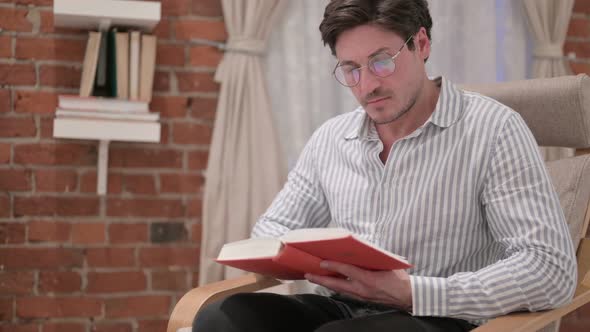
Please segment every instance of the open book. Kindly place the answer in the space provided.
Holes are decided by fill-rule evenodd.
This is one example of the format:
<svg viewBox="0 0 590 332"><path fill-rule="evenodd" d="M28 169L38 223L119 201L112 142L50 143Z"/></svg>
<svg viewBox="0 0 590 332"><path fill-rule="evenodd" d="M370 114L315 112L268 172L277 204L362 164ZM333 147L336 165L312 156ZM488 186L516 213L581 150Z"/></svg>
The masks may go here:
<svg viewBox="0 0 590 332"><path fill-rule="evenodd" d="M412 267L404 258L381 249L359 238L347 230L340 228L308 228L295 230L288 232L280 238L254 238L228 243L223 246L216 261L223 264L248 271L262 274L285 280L304 279L304 273L310 273L320 275L335 275L335 273L321 268L319 263L323 260L328 260L340 262L371 270L385 270L406 269Z"/></svg>

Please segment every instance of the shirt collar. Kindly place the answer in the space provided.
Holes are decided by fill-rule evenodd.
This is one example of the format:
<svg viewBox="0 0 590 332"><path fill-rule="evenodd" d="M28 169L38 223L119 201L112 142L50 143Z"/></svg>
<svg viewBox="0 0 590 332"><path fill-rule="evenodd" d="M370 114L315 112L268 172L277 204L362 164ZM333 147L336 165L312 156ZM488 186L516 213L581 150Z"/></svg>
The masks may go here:
<svg viewBox="0 0 590 332"><path fill-rule="evenodd" d="M462 91L455 86L454 84L443 77L434 78L435 81L440 82L441 87L439 97L434 111L421 128L430 123L442 128L446 128L451 126L460 119L463 112L463 106ZM373 122L367 115L363 108L361 106L356 110L362 114L356 118L356 122L352 127L352 129L343 137L347 140L355 139L359 138L364 139L378 139L377 132Z"/></svg>

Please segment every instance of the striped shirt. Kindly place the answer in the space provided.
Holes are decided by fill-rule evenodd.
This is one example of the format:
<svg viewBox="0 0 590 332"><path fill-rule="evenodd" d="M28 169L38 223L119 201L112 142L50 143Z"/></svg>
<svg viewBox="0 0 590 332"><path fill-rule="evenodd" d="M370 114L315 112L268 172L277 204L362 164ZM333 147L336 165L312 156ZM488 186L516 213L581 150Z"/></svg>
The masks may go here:
<svg viewBox="0 0 590 332"><path fill-rule="evenodd" d="M414 266L410 271L414 315L462 318L477 324L490 318L518 310L534 311L556 307L571 300L576 284L576 264L573 246L558 198L546 171L533 136L519 114L491 98L461 90L443 78L440 94L435 110L426 122L409 135L395 142L385 164L378 158L383 146L372 122L361 108L329 120L313 134L288 178L287 183L253 229L252 236L279 236L290 229L333 226L342 227L385 249L408 258Z"/></svg>

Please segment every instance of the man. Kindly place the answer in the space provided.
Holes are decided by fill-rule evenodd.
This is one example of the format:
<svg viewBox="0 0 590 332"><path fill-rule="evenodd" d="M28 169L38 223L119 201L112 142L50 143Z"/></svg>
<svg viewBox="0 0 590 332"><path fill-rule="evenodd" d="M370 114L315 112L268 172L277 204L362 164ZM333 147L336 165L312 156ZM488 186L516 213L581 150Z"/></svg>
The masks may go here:
<svg viewBox="0 0 590 332"><path fill-rule="evenodd" d="M253 229L253 236L278 236L291 229L332 225L348 229L385 249L408 258L415 267L408 271L368 271L335 262L323 262L323 267L346 275L347 279L306 275L307 280L332 290L331 295L310 294L287 296L260 293L236 295L208 307L196 317L194 331L468 331L489 318L519 310L539 310L557 307L571 300L576 282L575 255L557 196L548 178L533 137L520 116L509 108L487 97L461 90L443 78L429 80L424 65L431 51L430 34L432 24L426 0L332 0L327 7L320 28L323 40L339 61L333 75L341 84L350 88L362 107L328 121L315 132L302 153L285 186Z"/></svg>

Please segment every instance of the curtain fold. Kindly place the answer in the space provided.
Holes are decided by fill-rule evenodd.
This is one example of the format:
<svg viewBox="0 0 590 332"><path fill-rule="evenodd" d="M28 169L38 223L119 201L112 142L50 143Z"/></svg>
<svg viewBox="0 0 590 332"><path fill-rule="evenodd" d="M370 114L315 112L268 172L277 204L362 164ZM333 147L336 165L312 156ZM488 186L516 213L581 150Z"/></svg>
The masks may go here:
<svg viewBox="0 0 590 332"><path fill-rule="evenodd" d="M226 268L214 262L223 243L248 238L253 225L270 203L284 182L286 170L283 164L278 135L275 127L260 58L265 53L267 41L273 25L284 9L285 0L221 0L228 36L225 53L214 78L221 86L207 170L203 204L202 235L200 254L199 285L236 276L242 272Z"/></svg>
<svg viewBox="0 0 590 332"><path fill-rule="evenodd" d="M568 75L573 74L564 57L563 50L563 45L567 35L567 31L573 9L574 0L523 0L526 16L527 16L530 30L534 36L535 44L532 74L534 78L544 78ZM574 152L573 149L550 147L542 147L541 151L547 161L573 156Z"/></svg>

